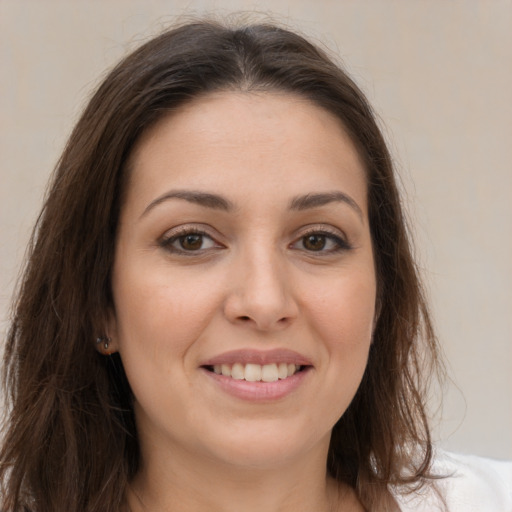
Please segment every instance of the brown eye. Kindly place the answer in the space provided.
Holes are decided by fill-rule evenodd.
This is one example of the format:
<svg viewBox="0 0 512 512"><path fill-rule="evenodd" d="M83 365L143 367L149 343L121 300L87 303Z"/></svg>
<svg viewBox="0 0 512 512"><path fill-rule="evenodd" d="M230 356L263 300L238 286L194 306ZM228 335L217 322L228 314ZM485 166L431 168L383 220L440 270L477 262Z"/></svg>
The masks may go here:
<svg viewBox="0 0 512 512"><path fill-rule="evenodd" d="M184 230L173 236L164 237L160 242L160 245L165 249L172 253L185 255L188 254L197 253L201 254L206 251L222 247L222 245L217 243L213 238L206 233L186 230Z"/></svg>
<svg viewBox="0 0 512 512"><path fill-rule="evenodd" d="M303 237L303 245L305 249L312 251L320 251L324 249L326 245L326 236L319 234L313 234Z"/></svg>
<svg viewBox="0 0 512 512"><path fill-rule="evenodd" d="M199 234L191 234L193 233L179 237L179 243L182 249L190 251L198 250L202 248L203 242L203 235Z"/></svg>
<svg viewBox="0 0 512 512"><path fill-rule="evenodd" d="M304 251L312 256L312 253L317 253L318 256L324 256L333 255L340 252L351 250L352 247L347 240L336 234L322 230L313 230L304 234L289 246L293 249Z"/></svg>

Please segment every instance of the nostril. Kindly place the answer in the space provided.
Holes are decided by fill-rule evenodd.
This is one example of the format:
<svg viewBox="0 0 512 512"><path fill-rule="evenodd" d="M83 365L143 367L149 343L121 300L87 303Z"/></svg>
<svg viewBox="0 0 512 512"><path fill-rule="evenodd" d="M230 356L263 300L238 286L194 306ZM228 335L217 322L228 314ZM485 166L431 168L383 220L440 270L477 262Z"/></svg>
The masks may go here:
<svg viewBox="0 0 512 512"><path fill-rule="evenodd" d="M239 320L245 321L249 321L250 319L250 317L248 316L243 316L239 317L241 319Z"/></svg>

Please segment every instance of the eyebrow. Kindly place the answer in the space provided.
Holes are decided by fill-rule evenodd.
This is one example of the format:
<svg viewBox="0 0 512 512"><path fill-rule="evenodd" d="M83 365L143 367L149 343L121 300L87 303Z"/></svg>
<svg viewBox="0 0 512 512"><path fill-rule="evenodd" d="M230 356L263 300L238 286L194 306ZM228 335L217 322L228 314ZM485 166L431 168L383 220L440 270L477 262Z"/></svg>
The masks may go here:
<svg viewBox="0 0 512 512"><path fill-rule="evenodd" d="M346 204L352 208L358 215L363 220L363 212L359 206L351 197L344 193L339 191L329 192L303 195L293 198L290 203L290 209L300 211L320 207L333 202L341 202Z"/></svg>
<svg viewBox="0 0 512 512"><path fill-rule="evenodd" d="M218 195L199 191L189 190L179 190L175 191L170 191L155 199L146 207L141 216L142 217L158 205L166 201L173 199L178 199L187 201L207 208L226 211L229 211L233 209L233 204L228 200Z"/></svg>
<svg viewBox="0 0 512 512"><path fill-rule="evenodd" d="M146 207L141 216L145 216L148 212L163 202L173 199L178 199L187 201L211 209L226 211L230 211L234 209L233 203L219 195L200 191L188 190L178 190L167 192L154 200ZM363 220L363 213L360 207L351 197L344 193L339 191L328 192L302 195L292 198L289 205L289 209L299 211L321 207L333 202L341 202L349 205Z"/></svg>

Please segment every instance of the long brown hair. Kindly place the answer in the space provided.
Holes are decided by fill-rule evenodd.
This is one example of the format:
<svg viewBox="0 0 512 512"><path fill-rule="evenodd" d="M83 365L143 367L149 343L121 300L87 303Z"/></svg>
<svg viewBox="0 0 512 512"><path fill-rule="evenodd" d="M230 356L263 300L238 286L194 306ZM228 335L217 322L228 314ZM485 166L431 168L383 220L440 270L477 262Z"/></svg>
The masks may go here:
<svg viewBox="0 0 512 512"><path fill-rule="evenodd" d="M95 349L95 338L102 333L107 311L113 306L110 281L118 219L127 176L129 155L141 134L172 109L214 90L259 91L282 91L301 95L340 118L364 161L367 173L369 216L378 283L378 317L366 371L358 391L345 414L334 427L327 464L330 474L354 487L367 510L383 510L390 485L405 492L428 481L432 452L425 408L426 377L439 366L435 337L412 255L390 155L366 98L346 73L321 50L296 33L266 23L233 28L214 21L198 21L170 29L127 56L109 74L92 97L75 128L54 173L44 205L31 240L26 268L18 292L6 345L4 383L9 401L4 438L0 454L1 509L7 512L30 509L39 512L118 512L127 484L139 468L139 451L129 386L119 356L103 357Z"/></svg>

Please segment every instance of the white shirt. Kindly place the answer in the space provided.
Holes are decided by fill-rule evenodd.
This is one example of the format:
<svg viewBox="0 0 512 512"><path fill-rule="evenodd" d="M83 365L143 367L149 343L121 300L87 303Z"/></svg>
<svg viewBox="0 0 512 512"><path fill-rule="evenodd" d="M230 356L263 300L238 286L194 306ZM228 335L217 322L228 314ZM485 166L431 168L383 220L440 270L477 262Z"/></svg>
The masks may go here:
<svg viewBox="0 0 512 512"><path fill-rule="evenodd" d="M455 454L437 450L432 470L435 474L448 476L437 481L437 487L444 498L449 512L512 512L512 462L495 460L476 456ZM431 512L442 511L443 507L432 488L409 496L395 496L403 512Z"/></svg>

